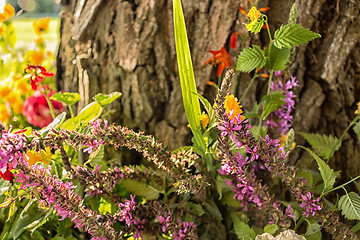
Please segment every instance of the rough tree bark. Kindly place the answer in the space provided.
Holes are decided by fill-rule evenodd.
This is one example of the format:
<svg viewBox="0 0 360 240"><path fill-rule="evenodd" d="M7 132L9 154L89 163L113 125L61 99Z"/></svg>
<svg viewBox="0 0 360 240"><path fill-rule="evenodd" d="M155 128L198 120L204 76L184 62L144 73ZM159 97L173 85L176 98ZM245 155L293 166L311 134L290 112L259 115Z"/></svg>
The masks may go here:
<svg viewBox="0 0 360 240"><path fill-rule="evenodd" d="M61 41L58 58L58 81L60 89L68 91L79 91L82 97L81 107L90 101L92 96L98 92L122 91L123 95L120 101L113 105L110 117L118 123L150 133L173 149L189 142L189 130L186 125L177 70L173 32L172 11L172 0L62 0ZM298 20L303 26L321 34L322 38L298 49L291 70L302 85L297 92L298 97L294 123L295 130L307 132L318 132L340 136L347 124L354 116L355 105L360 92L359 69L360 61L359 46L360 32L358 28L360 19L359 10L359 1L321 0L291 1L274 0L260 2L261 6L270 6L269 17L272 30L287 22L289 11L293 2L297 2L299 14ZM266 43L266 35L249 36L243 24L247 19L237 10L238 6L248 8L248 0L200 0L198 1L182 1L184 9L197 84L200 93L213 97L214 91L205 84L207 80L212 79L216 82L216 69L203 64L210 56L209 49L217 50L228 45L230 34L236 31L246 38L240 44L245 47L253 43ZM334 159L340 169L352 177L360 171L360 165L357 160L360 155L357 137L351 133L345 137L342 149L336 155ZM266 85L265 81L258 81L252 88L243 104L245 109L260 99ZM238 77L237 93L241 94L250 79L249 75L243 74ZM235 63L238 50L229 51ZM297 142L304 143L300 136ZM296 157L301 158L301 152Z"/></svg>

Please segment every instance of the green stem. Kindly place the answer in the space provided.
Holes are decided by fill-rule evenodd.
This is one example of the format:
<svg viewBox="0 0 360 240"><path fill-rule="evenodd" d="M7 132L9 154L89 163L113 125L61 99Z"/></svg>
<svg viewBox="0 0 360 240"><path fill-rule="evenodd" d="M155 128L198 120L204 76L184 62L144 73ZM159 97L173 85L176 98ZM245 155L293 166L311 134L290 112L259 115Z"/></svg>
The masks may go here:
<svg viewBox="0 0 360 240"><path fill-rule="evenodd" d="M56 116L55 111L53 105L50 100L47 93L46 87L42 86L44 91L44 95L48 104L48 105L50 109L51 114L53 119L55 119Z"/></svg>
<svg viewBox="0 0 360 240"><path fill-rule="evenodd" d="M297 228L304 222L305 218L305 216L302 216L298 222L296 224L293 230L296 231Z"/></svg>
<svg viewBox="0 0 360 240"><path fill-rule="evenodd" d="M69 111L70 111L71 119L74 119L74 113L72 109L71 105L68 105Z"/></svg>
<svg viewBox="0 0 360 240"><path fill-rule="evenodd" d="M359 120L360 116L360 115L357 115L348 126L346 130L344 131L339 140L341 141L342 139L349 130L351 127L353 125Z"/></svg>
<svg viewBox="0 0 360 240"><path fill-rule="evenodd" d="M268 20L266 15L262 15L265 17L265 22L267 30L269 37L270 42L269 47L272 45L272 39L270 31L268 24Z"/></svg>
<svg viewBox="0 0 360 240"><path fill-rule="evenodd" d="M221 74L220 75L218 78L218 85L217 83L218 88L220 88L222 79Z"/></svg>
<svg viewBox="0 0 360 240"><path fill-rule="evenodd" d="M270 93L271 87L271 83L274 71L275 70L271 70L268 84L267 95L271 94Z"/></svg>
<svg viewBox="0 0 360 240"><path fill-rule="evenodd" d="M258 77L257 73L258 69L257 70L256 68L255 73L253 77L245 90L239 101L241 104L243 100L244 100L245 96L249 90L253 83L256 78L257 77Z"/></svg>
<svg viewBox="0 0 360 240"><path fill-rule="evenodd" d="M341 185L337 187L330 190L329 190L320 196L321 197L324 195L326 195L331 192L339 189L342 188L347 185L356 180L360 178L360 175L358 175L358 176Z"/></svg>

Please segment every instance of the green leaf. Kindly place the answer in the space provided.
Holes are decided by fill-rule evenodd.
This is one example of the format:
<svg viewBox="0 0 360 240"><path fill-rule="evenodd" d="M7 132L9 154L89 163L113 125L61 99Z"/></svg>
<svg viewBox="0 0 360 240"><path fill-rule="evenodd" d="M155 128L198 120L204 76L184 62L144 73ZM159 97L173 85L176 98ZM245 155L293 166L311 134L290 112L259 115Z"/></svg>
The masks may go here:
<svg viewBox="0 0 360 240"><path fill-rule="evenodd" d="M360 141L360 121L358 121L353 128L354 131L357 135Z"/></svg>
<svg viewBox="0 0 360 240"><path fill-rule="evenodd" d="M49 98L52 100L60 101L68 106L70 106L78 102L81 98L79 93L73 93L67 92L61 93L63 92L58 92L54 94Z"/></svg>
<svg viewBox="0 0 360 240"><path fill-rule="evenodd" d="M266 66L267 69L276 71L280 71L286 68L286 64L288 63L290 55L290 48L284 48L280 49L272 45L269 49L268 51L269 57Z"/></svg>
<svg viewBox="0 0 360 240"><path fill-rule="evenodd" d="M200 122L201 111L200 106L199 100L197 96L197 91L189 45L184 17L180 0L173 0L173 14L174 24L175 38L176 54L177 58L179 75L182 93L183 102L187 119L191 127L191 130L194 136L196 144L199 146L202 152L205 152L206 147L205 142L202 136Z"/></svg>
<svg viewBox="0 0 360 240"><path fill-rule="evenodd" d="M276 29L274 36L274 45L278 48L289 48L301 45L301 44L306 43L316 38L321 37L321 35L310 30L301 27L300 24L288 24L284 26L279 27L281 28L277 30Z"/></svg>
<svg viewBox="0 0 360 240"><path fill-rule="evenodd" d="M266 136L267 132L267 127L263 126L255 126L248 130L256 139L260 139L260 136L264 138Z"/></svg>
<svg viewBox="0 0 360 240"><path fill-rule="evenodd" d="M360 198L358 194L354 192L350 192L350 193L345 195L341 197L338 203L339 206L342 211L342 213L345 217L346 218L350 220L360 220Z"/></svg>
<svg viewBox="0 0 360 240"><path fill-rule="evenodd" d="M103 198L101 197L99 204L99 209L98 207L99 213L105 215L103 214L109 213L111 214L112 213L111 208L112 208L112 204L108 202Z"/></svg>
<svg viewBox="0 0 360 240"><path fill-rule="evenodd" d="M121 182L121 183L125 188L127 191L137 196L139 196L143 197L147 200L149 201L151 200L155 200L159 198L159 191L153 187L145 183L130 179L126 179Z"/></svg>
<svg viewBox="0 0 360 240"><path fill-rule="evenodd" d="M304 233L304 237L308 240L321 240L322 238L321 229L321 225L316 222L312 223L308 222L308 226L305 235Z"/></svg>
<svg viewBox="0 0 360 240"><path fill-rule="evenodd" d="M279 228L276 224L269 224L271 225L266 225L264 228L264 232L266 233L270 233L268 234L274 235Z"/></svg>
<svg viewBox="0 0 360 240"><path fill-rule="evenodd" d="M233 223L234 227L234 230L238 238L239 239L246 240L250 240L255 239L256 235L255 231L251 228L245 223L240 220L239 219L239 218L232 216Z"/></svg>
<svg viewBox="0 0 360 240"><path fill-rule="evenodd" d="M256 45L252 45L252 48L250 47L242 50L238 56L236 70L239 71L246 72L250 72L256 68L258 69L262 67L266 64L265 52L258 46Z"/></svg>
<svg viewBox="0 0 360 240"><path fill-rule="evenodd" d="M323 135L310 133L304 133L300 132L299 134L303 137L304 137L306 141L310 144L315 151L319 151L319 156L320 156L326 160L330 159L334 154L341 146L341 142L342 141L337 138L336 137Z"/></svg>
<svg viewBox="0 0 360 240"><path fill-rule="evenodd" d="M281 107L281 106L286 103L282 100L286 97L281 93L277 92L274 92L269 95L265 95L261 101L263 102L264 101L265 103L263 109L263 111L261 117L264 121L268 116L269 114Z"/></svg>
<svg viewBox="0 0 360 240"><path fill-rule="evenodd" d="M123 94L119 92L113 92L109 94L98 93L92 98L99 103L102 107L104 107L108 105L118 98Z"/></svg>
<svg viewBox="0 0 360 240"><path fill-rule="evenodd" d="M95 120L99 117L101 116L103 109L100 104L95 101L94 101L83 108L77 116L73 118L69 119L62 124L61 127L68 130L72 130L76 128L76 124L83 122L89 123L90 122Z"/></svg>
<svg viewBox="0 0 360 240"><path fill-rule="evenodd" d="M360 222L359 222L354 226L350 229L353 233L354 233L358 232L360 229Z"/></svg>
<svg viewBox="0 0 360 240"><path fill-rule="evenodd" d="M66 112L62 112L64 113L60 113L50 124L40 131L41 135L47 134L47 133L51 128L55 128L60 125L60 124L64 122L66 116Z"/></svg>
<svg viewBox="0 0 360 240"><path fill-rule="evenodd" d="M339 174L334 172L324 161L313 152L309 149L301 146L299 146L309 152L311 156L315 159L318 165L319 170L324 183L324 187L323 192L327 190L332 189L336 178Z"/></svg>
<svg viewBox="0 0 360 240"><path fill-rule="evenodd" d="M244 113L243 115L244 115L246 119L255 118L259 117L259 114L260 104L259 104L255 102L255 103L252 110L249 112Z"/></svg>
<svg viewBox="0 0 360 240"><path fill-rule="evenodd" d="M203 216L201 215L205 214L205 210L203 208L201 204L195 204L194 202L190 202L190 201L186 203L186 209L191 213L196 215L197 216Z"/></svg>

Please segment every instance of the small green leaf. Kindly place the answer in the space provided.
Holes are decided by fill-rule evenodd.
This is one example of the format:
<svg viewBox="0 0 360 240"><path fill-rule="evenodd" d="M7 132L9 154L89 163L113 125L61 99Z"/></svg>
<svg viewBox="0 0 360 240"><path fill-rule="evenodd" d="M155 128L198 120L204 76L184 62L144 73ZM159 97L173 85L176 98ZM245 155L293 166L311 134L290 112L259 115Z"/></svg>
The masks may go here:
<svg viewBox="0 0 360 240"><path fill-rule="evenodd" d="M100 104L95 101L94 101L83 108L77 116L73 118L69 119L62 124L61 127L68 130L72 130L76 128L76 124L83 122L84 122L88 123L95 120L101 116L103 109Z"/></svg>
<svg viewBox="0 0 360 240"><path fill-rule="evenodd" d="M324 187L323 192L327 190L328 190L332 189L335 182L336 178L339 174L334 172L324 161L309 149L301 146L299 146L309 152L311 156L315 159L318 165L318 167L324 183Z"/></svg>
<svg viewBox="0 0 360 240"><path fill-rule="evenodd" d="M255 102L255 103L252 110L249 112L244 113L243 115L244 115L246 119L255 118L259 117L259 114L260 104L259 104Z"/></svg>
<svg viewBox="0 0 360 240"><path fill-rule="evenodd" d="M269 49L268 51L269 57L266 66L267 69L276 71L280 71L286 68L286 64L288 63L290 55L290 48L284 48L280 49L272 45Z"/></svg>
<svg viewBox="0 0 360 240"><path fill-rule="evenodd" d="M301 44L306 43L316 38L321 37L321 35L310 30L301 27L300 24L288 24L284 26L279 27L281 28L277 30L276 29L274 36L274 45L278 48L289 48L301 45Z"/></svg>
<svg viewBox="0 0 360 240"><path fill-rule="evenodd" d="M121 183L125 188L127 191L137 196L139 196L143 197L147 200L149 201L151 200L155 200L159 198L159 191L153 187L145 183L130 179L126 179L121 182Z"/></svg>
<svg viewBox="0 0 360 240"><path fill-rule="evenodd" d="M315 151L319 151L319 156L320 156L326 160L330 159L334 154L341 146L341 140L340 140L336 137L323 135L310 133L305 133L299 132L300 135L305 138L305 139L312 147Z"/></svg>
<svg viewBox="0 0 360 240"><path fill-rule="evenodd" d="M104 107L108 105L118 98L122 95L120 92L113 92L109 94L98 93L92 98L99 103L102 107Z"/></svg>
<svg viewBox="0 0 360 240"><path fill-rule="evenodd" d="M255 239L256 235L254 229L250 228L247 224L243 222L238 218L233 216L232 218L234 227L234 230L238 238L238 239L247 240L251 240Z"/></svg>
<svg viewBox="0 0 360 240"><path fill-rule="evenodd" d="M258 46L256 45L252 45L252 49L251 47L245 49L241 51L238 57L236 69L238 71L246 72L250 72L256 68L258 69L262 67L266 64L265 52Z"/></svg>
<svg viewBox="0 0 360 240"><path fill-rule="evenodd" d="M353 128L354 131L357 135L360 141L360 121L358 121Z"/></svg>
<svg viewBox="0 0 360 240"><path fill-rule="evenodd" d="M99 208L98 209L100 214L112 213L111 208L112 208L112 204L108 202L103 198L101 197L99 204Z"/></svg>
<svg viewBox="0 0 360 240"><path fill-rule="evenodd" d="M308 225L305 235L304 233L304 237L308 240L321 240L322 238L321 229L321 225L316 222L311 223L309 222L308 221Z"/></svg>
<svg viewBox="0 0 360 240"><path fill-rule="evenodd" d="M276 224L269 224L271 225L266 225L264 228L264 232L266 233L270 233L268 234L274 235L279 228Z"/></svg>
<svg viewBox="0 0 360 240"><path fill-rule="evenodd" d="M206 213L205 212L205 211L201 205L202 204L195 204L194 202L190 202L190 201L186 203L186 209L191 213L196 215L197 216L201 216Z"/></svg>
<svg viewBox="0 0 360 240"><path fill-rule="evenodd" d="M281 107L281 106L286 103L282 100L286 98L285 97L282 93L276 92L274 92L269 95L265 95L262 100L262 102L264 101L265 103L263 109L263 111L261 117L264 121L268 116L269 114Z"/></svg>
<svg viewBox="0 0 360 240"><path fill-rule="evenodd" d="M45 136L44 135L52 128L55 128L60 125L60 124L64 122L66 116L66 112L62 112L64 113L60 113L50 124L40 131L41 135Z"/></svg>
<svg viewBox="0 0 360 240"><path fill-rule="evenodd" d="M70 106L78 102L81 98L79 93L73 93L67 92L61 93L63 92L58 92L54 94L49 98L52 100L60 101L60 102L64 103L68 106Z"/></svg>
<svg viewBox="0 0 360 240"><path fill-rule="evenodd" d="M350 193L345 195L341 197L338 203L339 206L342 211L342 213L345 217L346 218L350 220L360 220L360 198L358 194L354 192L350 192Z"/></svg>
<svg viewBox="0 0 360 240"><path fill-rule="evenodd" d="M249 131L256 139L260 139L260 136L264 138L266 136L267 132L267 127L263 126L256 126L252 127Z"/></svg>

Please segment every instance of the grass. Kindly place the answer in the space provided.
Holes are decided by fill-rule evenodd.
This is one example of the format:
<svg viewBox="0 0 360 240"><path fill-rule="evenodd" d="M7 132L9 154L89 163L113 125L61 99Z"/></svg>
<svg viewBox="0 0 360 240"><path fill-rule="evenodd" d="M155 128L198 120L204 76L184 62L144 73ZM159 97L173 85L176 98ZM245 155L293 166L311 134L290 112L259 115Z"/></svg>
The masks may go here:
<svg viewBox="0 0 360 240"><path fill-rule="evenodd" d="M16 18L13 20L13 24L15 28L17 40L20 41L27 41L31 42L35 37L36 36L33 30L32 26L33 22L37 18ZM60 19L58 18L51 18L51 19L48 32L43 34L43 38L48 42L58 42L59 40L59 33Z"/></svg>

